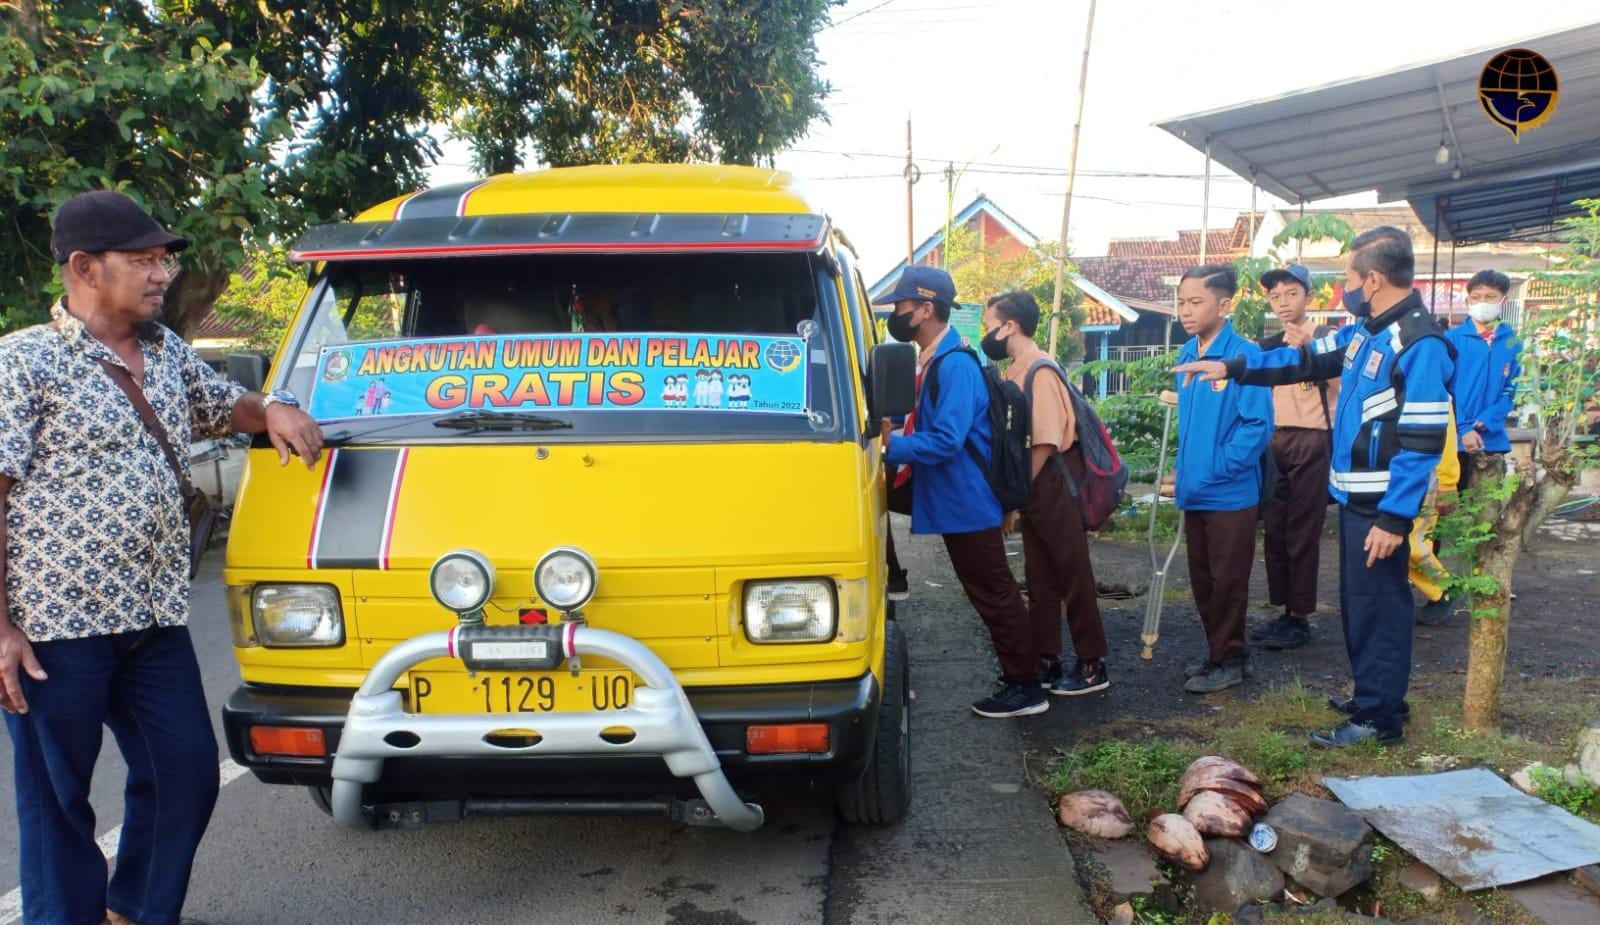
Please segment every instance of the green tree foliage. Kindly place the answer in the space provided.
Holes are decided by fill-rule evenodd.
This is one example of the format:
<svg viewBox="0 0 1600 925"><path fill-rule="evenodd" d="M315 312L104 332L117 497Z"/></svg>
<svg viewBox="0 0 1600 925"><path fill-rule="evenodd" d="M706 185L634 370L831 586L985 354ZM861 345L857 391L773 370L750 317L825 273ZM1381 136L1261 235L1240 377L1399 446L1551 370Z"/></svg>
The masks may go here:
<svg viewBox="0 0 1600 925"><path fill-rule="evenodd" d="M1024 290L1033 295L1044 313L1034 340L1048 352L1048 316L1052 303L1057 247L1054 242L1044 242L1019 254L1007 255L1004 241L982 243L974 230L964 224L951 228L946 244L948 265L960 300L981 305L990 297L1012 289ZM1083 356L1081 293L1072 287L1069 278L1063 297L1064 324L1056 358L1065 363Z"/></svg>
<svg viewBox="0 0 1600 925"><path fill-rule="evenodd" d="M75 192L100 187L122 188L195 242L167 298L167 321L181 330L211 304L251 247L271 248L312 223L332 220L419 186L440 151L435 126L445 126L473 145L475 163L486 172L502 172L541 162L555 165L696 159L746 163L768 160L822 115L827 86L818 78L814 37L838 0L549 0L336 0L300 5L235 0L25 0L0 9L0 178L0 212L11 218L0 231L0 330L41 318L55 284L47 246L52 209Z"/></svg>
<svg viewBox="0 0 1600 925"><path fill-rule="evenodd" d="M281 342L306 292L305 279L289 261L287 251L278 249L252 251L242 266L229 277L228 285L213 304L216 314L230 323L251 349L271 351Z"/></svg>

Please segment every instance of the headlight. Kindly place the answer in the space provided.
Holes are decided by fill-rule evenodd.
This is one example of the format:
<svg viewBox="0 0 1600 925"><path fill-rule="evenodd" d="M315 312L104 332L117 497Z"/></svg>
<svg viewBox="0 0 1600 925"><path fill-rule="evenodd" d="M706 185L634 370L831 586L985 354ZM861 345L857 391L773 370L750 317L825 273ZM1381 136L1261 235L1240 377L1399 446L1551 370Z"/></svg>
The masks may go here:
<svg viewBox="0 0 1600 925"><path fill-rule="evenodd" d="M540 600L558 610L571 611L580 609L592 599L596 591L598 575L593 559L582 550L571 547L558 547L545 554L535 566L534 575L535 590Z"/></svg>
<svg viewBox="0 0 1600 925"><path fill-rule="evenodd" d="M744 623L747 637L754 643L792 643L829 641L834 637L836 626L836 596L833 582L825 579L748 582L744 592Z"/></svg>
<svg viewBox="0 0 1600 925"><path fill-rule="evenodd" d="M256 639L265 647L329 647L343 645L344 631L338 591L332 586L316 584L264 584L255 587L251 597L251 615Z"/></svg>
<svg viewBox="0 0 1600 925"><path fill-rule="evenodd" d="M441 606L458 614L469 614L481 610L492 596L496 576L492 565L486 557L474 550L460 549L443 554L431 568L429 579L431 590L436 600Z"/></svg>

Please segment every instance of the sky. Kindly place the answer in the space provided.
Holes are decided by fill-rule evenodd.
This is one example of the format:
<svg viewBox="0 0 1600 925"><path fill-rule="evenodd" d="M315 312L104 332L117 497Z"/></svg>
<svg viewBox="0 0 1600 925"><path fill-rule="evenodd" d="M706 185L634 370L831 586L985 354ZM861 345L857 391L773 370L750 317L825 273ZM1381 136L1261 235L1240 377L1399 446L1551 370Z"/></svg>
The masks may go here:
<svg viewBox="0 0 1600 925"><path fill-rule="evenodd" d="M1043 240L1058 239L1089 0L852 0L833 12L833 24L817 36L823 76L834 88L825 103L830 118L777 158L777 165L805 179L812 194L859 248L869 283L904 258L907 234L903 168L907 115L912 119L914 160L923 174L914 188L914 234L917 241L942 228L948 203L943 169L970 163L956 185L955 209L984 193ZM1069 241L1071 254L1102 255L1111 237L1165 236L1202 225L1202 154L1152 124L1157 121L1392 69L1511 39L1568 28L1600 17L1592 0L1516 4L1516 22L1507 26L1507 4L1493 0L1367 0L1306 4L1267 0L1100 0L1096 8ZM1250 184L1216 166L1211 187L1210 226L1222 227L1250 205ZM1184 175L1182 179L1104 176L1108 172ZM1371 194L1328 201L1340 205L1375 204ZM1259 207L1282 204L1258 193ZM456 178L442 166L434 180Z"/></svg>

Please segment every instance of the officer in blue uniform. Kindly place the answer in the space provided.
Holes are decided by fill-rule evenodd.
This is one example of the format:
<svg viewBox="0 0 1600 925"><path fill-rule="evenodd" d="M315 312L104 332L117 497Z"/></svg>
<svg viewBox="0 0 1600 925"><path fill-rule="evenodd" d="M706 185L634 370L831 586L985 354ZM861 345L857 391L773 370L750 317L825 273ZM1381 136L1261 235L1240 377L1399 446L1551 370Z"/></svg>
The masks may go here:
<svg viewBox="0 0 1600 925"><path fill-rule="evenodd" d="M1445 445L1454 363L1450 348L1412 286L1415 258L1409 235L1385 225L1362 234L1351 244L1343 304L1358 321L1300 348L1285 347L1223 362L1205 360L1179 365L1176 372L1197 374L1204 380L1236 379L1245 384L1274 385L1342 377L1334 419L1330 490L1340 506L1341 612L1355 686L1353 698L1330 700L1330 705L1350 717L1330 732L1312 732L1312 743L1329 748L1349 747L1372 739L1387 745L1402 741L1411 662L1413 609L1407 574L1406 541Z"/></svg>

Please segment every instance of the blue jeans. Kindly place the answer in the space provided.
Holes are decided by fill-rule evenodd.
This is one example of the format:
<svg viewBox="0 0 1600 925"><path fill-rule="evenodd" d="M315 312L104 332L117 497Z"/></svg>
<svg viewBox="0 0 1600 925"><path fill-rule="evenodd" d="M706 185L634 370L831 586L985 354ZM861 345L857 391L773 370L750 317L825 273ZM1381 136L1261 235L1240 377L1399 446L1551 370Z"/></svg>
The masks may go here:
<svg viewBox="0 0 1600 925"><path fill-rule="evenodd" d="M29 712L4 716L14 747L24 921L30 925L100 925L108 908L143 925L176 925L179 921L194 856L213 809L219 788L218 753L188 628L151 628L126 634L34 643L33 650L49 678L41 683L22 676ZM90 782L103 739L103 725L111 729L128 767L123 823L115 870L107 887L107 863L96 843L94 812L89 802Z"/></svg>
<svg viewBox="0 0 1600 925"><path fill-rule="evenodd" d="M1409 558L1405 543L1387 558L1378 560L1369 568L1363 544L1376 519L1340 507L1340 605L1346 645L1353 675L1356 710L1351 720L1385 732L1400 731L1412 660L1414 611L1408 574Z"/></svg>

